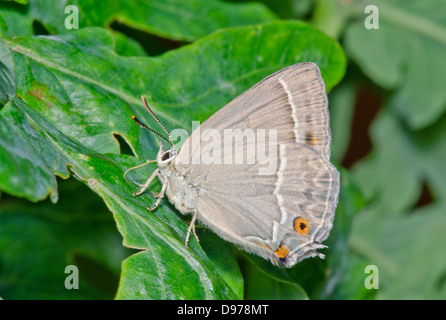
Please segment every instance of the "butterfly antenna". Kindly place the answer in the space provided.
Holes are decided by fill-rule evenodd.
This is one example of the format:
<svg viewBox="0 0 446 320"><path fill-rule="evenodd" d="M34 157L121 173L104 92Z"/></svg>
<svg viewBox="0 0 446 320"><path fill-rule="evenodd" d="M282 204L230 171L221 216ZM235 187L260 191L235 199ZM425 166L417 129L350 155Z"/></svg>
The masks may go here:
<svg viewBox="0 0 446 320"><path fill-rule="evenodd" d="M143 102L144 105L148 111L152 116L155 119L165 132L167 134L170 141L169 145L173 146L173 143L172 138L170 134L166 129L159 119L158 119L154 113L150 108L146 102L146 101L144 97L145 96L141 96L141 98Z"/></svg>
<svg viewBox="0 0 446 320"><path fill-rule="evenodd" d="M140 126L150 131L158 136L168 142L171 147L173 147L173 145L172 141L166 138L162 135L149 127L136 118L136 116L132 115L132 119Z"/></svg>

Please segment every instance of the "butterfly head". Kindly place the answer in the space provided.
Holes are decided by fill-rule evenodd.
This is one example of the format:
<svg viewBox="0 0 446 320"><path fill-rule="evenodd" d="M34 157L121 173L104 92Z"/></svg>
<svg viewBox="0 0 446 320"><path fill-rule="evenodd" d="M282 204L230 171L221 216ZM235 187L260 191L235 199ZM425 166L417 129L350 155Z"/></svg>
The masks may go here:
<svg viewBox="0 0 446 320"><path fill-rule="evenodd" d="M157 164L160 169L169 166L171 162L175 160L177 154L176 150L172 147L172 148L164 152L164 148L162 143L161 145L156 158Z"/></svg>

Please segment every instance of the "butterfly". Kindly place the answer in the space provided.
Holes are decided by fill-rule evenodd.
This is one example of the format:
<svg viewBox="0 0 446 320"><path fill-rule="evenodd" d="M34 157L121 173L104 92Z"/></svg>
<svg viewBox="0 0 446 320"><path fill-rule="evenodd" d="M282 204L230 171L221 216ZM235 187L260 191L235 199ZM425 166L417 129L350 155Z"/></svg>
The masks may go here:
<svg viewBox="0 0 446 320"><path fill-rule="evenodd" d="M171 136L142 97L144 106L167 134L167 138L144 124L133 116L134 120L142 127L151 131L169 143L171 149L165 150L162 143L156 158L157 168L135 196L142 194L156 177L160 180L162 187L153 206L147 209L153 211L165 196L183 214L191 214L192 218L185 241L187 247L191 232L198 239L195 230L196 220L208 227L221 237L247 251L258 255L281 267L291 267L305 258L324 255L316 250L327 247L321 243L327 238L332 227L339 194L339 172L330 162L331 133L329 124L328 101L324 82L316 63L299 63L283 69L267 77L220 109L194 131L177 153ZM223 143L229 132L242 134L242 138L231 136L231 144ZM214 161L199 161L205 155Z"/></svg>

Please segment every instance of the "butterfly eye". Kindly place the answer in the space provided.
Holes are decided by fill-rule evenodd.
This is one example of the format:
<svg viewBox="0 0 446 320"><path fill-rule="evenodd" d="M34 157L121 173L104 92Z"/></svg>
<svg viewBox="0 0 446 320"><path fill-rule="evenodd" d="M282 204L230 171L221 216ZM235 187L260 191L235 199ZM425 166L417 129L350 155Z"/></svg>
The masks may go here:
<svg viewBox="0 0 446 320"><path fill-rule="evenodd" d="M304 235L308 234L310 226L309 222L307 219L303 218L299 217L301 218L296 218L294 222L294 228L299 234Z"/></svg>
<svg viewBox="0 0 446 320"><path fill-rule="evenodd" d="M167 161L171 159L171 157L172 159L174 155L169 151L166 152L161 155L161 161Z"/></svg>

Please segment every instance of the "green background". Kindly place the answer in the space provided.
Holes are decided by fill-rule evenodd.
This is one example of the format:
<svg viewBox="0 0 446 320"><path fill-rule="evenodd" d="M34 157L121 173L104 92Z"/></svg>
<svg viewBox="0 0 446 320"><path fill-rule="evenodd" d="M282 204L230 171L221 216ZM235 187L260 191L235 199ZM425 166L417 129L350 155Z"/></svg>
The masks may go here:
<svg viewBox="0 0 446 320"><path fill-rule="evenodd" d="M264 0L260 2L201 0L24 1L0 1L0 298L10 299L446 299L446 169L446 92L444 83L446 47L446 1L426 0L351 1L339 0ZM266 76L286 66L303 61L317 62L328 89L333 141L332 160L341 173L341 192L333 229L323 251L327 259L307 259L291 269L281 269L256 256L245 254L204 227L198 227L199 243L192 239L188 249L183 246L190 217L183 217L165 199L154 213L145 210L155 201L150 191L135 199L132 194L156 166L149 165L129 173L127 182L122 176L125 170L155 157L160 141L131 121L132 113L155 129L156 125L146 112L139 99L142 94L168 129L184 128L190 132L192 119L202 121ZM68 264L79 268L79 290L67 290L64 285ZM367 29L364 22L371 15L364 10L369 4L378 9L379 29ZM79 29L66 29L71 12L64 12L67 5L75 5L79 12ZM368 265L377 266L378 289L367 289ZM161 187L155 182L151 188L157 190Z"/></svg>

